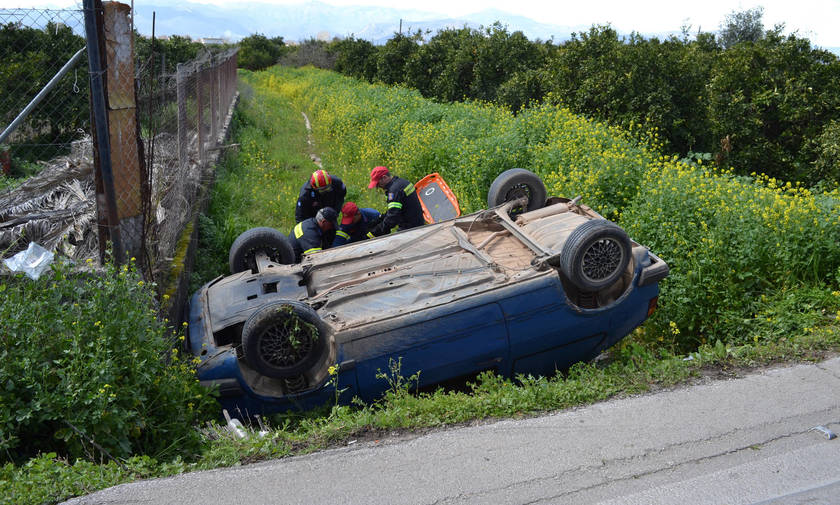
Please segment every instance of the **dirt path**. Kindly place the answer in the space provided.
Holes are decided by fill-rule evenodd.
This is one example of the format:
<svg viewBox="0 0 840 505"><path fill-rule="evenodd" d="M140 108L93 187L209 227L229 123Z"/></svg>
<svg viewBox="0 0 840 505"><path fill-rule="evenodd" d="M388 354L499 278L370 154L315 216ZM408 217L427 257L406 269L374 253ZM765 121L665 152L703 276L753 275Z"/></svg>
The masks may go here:
<svg viewBox="0 0 840 505"><path fill-rule="evenodd" d="M301 112L304 118L307 132L307 143L310 150L314 150L314 143L312 137L312 130L310 121L305 112ZM309 154L310 159L320 168L323 168L321 160L315 153L311 152Z"/></svg>

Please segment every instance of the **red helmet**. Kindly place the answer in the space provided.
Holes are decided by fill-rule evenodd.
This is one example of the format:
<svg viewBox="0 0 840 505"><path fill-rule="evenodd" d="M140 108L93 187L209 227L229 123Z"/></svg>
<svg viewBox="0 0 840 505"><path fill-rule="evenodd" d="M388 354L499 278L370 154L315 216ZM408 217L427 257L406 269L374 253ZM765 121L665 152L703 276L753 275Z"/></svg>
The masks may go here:
<svg viewBox="0 0 840 505"><path fill-rule="evenodd" d="M310 184L312 188L318 190L326 188L331 185L331 178L327 171L323 170L316 170L312 175L310 179Z"/></svg>

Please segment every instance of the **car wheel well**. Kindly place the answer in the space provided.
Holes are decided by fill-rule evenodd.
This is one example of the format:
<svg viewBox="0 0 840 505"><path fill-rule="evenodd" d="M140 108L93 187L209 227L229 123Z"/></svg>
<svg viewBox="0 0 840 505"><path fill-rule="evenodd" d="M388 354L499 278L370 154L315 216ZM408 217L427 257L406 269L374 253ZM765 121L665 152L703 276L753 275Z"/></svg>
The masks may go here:
<svg viewBox="0 0 840 505"><path fill-rule="evenodd" d="M261 374L272 378L290 378L300 376L319 364L328 351L329 328L311 307L303 303L295 301L277 301L255 311L246 321L242 330L241 349L249 366Z"/></svg>

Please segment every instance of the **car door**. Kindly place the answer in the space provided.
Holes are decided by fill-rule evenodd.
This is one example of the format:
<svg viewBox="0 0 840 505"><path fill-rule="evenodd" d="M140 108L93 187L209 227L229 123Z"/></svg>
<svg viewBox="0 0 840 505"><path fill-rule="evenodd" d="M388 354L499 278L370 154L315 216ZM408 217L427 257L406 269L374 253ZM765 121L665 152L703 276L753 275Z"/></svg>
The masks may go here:
<svg viewBox="0 0 840 505"><path fill-rule="evenodd" d="M523 287L519 295L505 298L499 302L504 312L510 336L512 374L553 375L557 369L562 370L578 361L592 359L591 355L608 334L610 326L610 311L575 311L567 302L558 278L545 277Z"/></svg>
<svg viewBox="0 0 840 505"><path fill-rule="evenodd" d="M427 387L452 379L471 375L483 370L498 369L506 365L509 354L507 329L501 307L496 303L487 303L447 313L428 311L421 317L416 317L407 324L386 332L370 335L350 343L350 352L355 358L360 395L363 399L370 400L376 397L389 387L388 380L376 376L381 373L389 374L395 364L398 368L393 370L405 379L419 372L419 387Z"/></svg>

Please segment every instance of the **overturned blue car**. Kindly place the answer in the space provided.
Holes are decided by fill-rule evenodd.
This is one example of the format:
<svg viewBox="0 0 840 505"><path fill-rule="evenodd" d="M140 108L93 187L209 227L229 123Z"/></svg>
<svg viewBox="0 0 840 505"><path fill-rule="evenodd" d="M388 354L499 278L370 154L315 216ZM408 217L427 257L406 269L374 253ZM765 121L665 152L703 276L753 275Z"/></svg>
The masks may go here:
<svg viewBox="0 0 840 505"><path fill-rule="evenodd" d="M245 416L311 408L334 400L336 387L343 391L339 401L349 402L354 396L371 402L388 387L376 372L388 370L390 361L400 361L400 374L407 377L419 372L419 387L426 388L489 370L505 376L551 374L577 362L590 360L641 325L655 309L661 280L669 274L667 264L643 246L630 239L624 230L575 199L549 198L538 176L522 168L504 171L490 187L487 210L377 238L307 255L300 264L290 264L294 256L284 234L268 227L248 230L234 242L230 252L231 275L214 279L193 294L189 310L188 350L200 359L197 376L205 385L217 387L222 407Z"/></svg>

